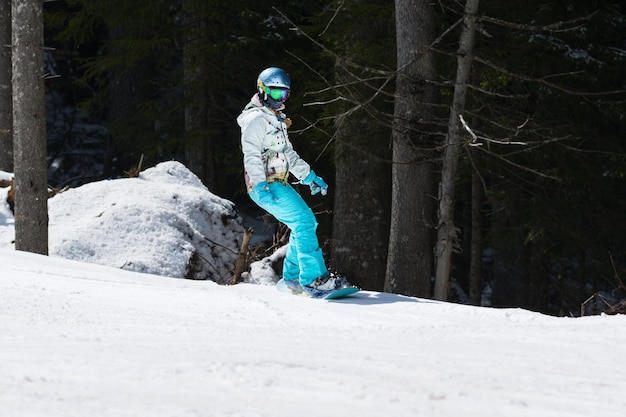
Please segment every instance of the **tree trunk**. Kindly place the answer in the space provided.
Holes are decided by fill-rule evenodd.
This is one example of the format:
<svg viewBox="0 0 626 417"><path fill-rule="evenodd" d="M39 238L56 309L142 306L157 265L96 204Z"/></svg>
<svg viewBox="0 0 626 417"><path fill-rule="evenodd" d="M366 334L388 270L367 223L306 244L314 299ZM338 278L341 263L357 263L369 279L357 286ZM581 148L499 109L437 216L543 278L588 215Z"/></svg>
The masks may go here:
<svg viewBox="0 0 626 417"><path fill-rule="evenodd" d="M333 220L332 268L347 276L350 282L364 289L382 291L384 286L387 257L390 215L391 193L389 185L391 178L391 149L389 145L390 128L373 116L383 107L382 111L389 112L387 100L372 100L375 91L362 80L368 76L353 66L348 67L359 74L350 73L343 60L337 60L335 75L341 89L340 94L368 107L339 118L336 123L334 160L336 169ZM351 6L342 9L343 19L350 21L350 30L340 43L341 54L357 64L365 60L360 54L374 36L382 42L394 41L389 35L387 22L391 19L392 8L389 4L380 9L390 12L374 16L357 13L356 8L371 0L353 0ZM377 56L381 62L394 61L393 52L385 56ZM345 106L342 111L349 110Z"/></svg>
<svg viewBox="0 0 626 417"><path fill-rule="evenodd" d="M13 146L12 97L11 74L11 7L11 0L0 0L0 170L9 172L13 172Z"/></svg>
<svg viewBox="0 0 626 417"><path fill-rule="evenodd" d="M133 64L117 64L108 73L109 80L108 107L107 123L108 123L109 136L107 141L103 173L104 177L114 178L122 175L138 162L140 151L136 145L137 139L130 132L140 129L148 130L153 127L147 123L143 126L133 126L133 130L126 127L133 124L139 125L133 115L139 111L139 103L146 99L143 83L148 76L145 61ZM125 38L125 27L118 25L108 29L108 40L112 43L119 42ZM113 56L122 53L122 46L115 46L109 53Z"/></svg>
<svg viewBox="0 0 626 417"><path fill-rule="evenodd" d="M452 265L452 252L457 240L457 230L454 224L455 182L457 173L458 157L462 142L462 128L460 117L464 112L468 85L473 57L473 51L476 13L478 8L479 0L466 0L465 13L463 29L460 38L457 63L457 73L452 106L448 126L448 132L444 155L440 191L439 214L437 241L435 249L436 263L436 274L434 298L438 300L447 300L448 296L450 276Z"/></svg>
<svg viewBox="0 0 626 417"><path fill-rule="evenodd" d="M333 215L333 263L352 283L364 289L381 291L384 287L388 243L390 194L389 186L390 176L390 165L381 158L389 152L388 141L383 138L389 134L388 130L375 127L376 122L361 116L352 115L338 124L336 135L335 159L336 171L335 186L336 194Z"/></svg>
<svg viewBox="0 0 626 417"><path fill-rule="evenodd" d="M432 104L436 103L437 91L433 84L425 82L435 78L434 56L428 45L435 39L435 4L425 0L395 0L398 78L396 84L396 92L392 138L393 148L391 221L385 291L429 298L433 263L432 249L435 208L434 191L433 135L429 134L433 111Z"/></svg>
<svg viewBox="0 0 626 417"><path fill-rule="evenodd" d="M12 65L13 105L15 210L15 249L48 255L47 172L46 156L45 93L43 59L43 0L14 0L12 12Z"/></svg>
<svg viewBox="0 0 626 417"><path fill-rule="evenodd" d="M472 175L471 198L471 230L470 267L469 302L473 305L481 305L482 297L482 221L483 187L479 173L474 170ZM473 157L474 163L478 166L479 152L474 152Z"/></svg>
<svg viewBox="0 0 626 417"><path fill-rule="evenodd" d="M185 158L187 167L199 177L207 188L214 190L215 183L213 148L210 122L211 104L210 79L215 83L215 79L209 75L210 71L206 48L210 43L208 37L207 20L198 9L197 0L183 0L183 21L185 38L183 51L185 107L184 111L185 123Z"/></svg>

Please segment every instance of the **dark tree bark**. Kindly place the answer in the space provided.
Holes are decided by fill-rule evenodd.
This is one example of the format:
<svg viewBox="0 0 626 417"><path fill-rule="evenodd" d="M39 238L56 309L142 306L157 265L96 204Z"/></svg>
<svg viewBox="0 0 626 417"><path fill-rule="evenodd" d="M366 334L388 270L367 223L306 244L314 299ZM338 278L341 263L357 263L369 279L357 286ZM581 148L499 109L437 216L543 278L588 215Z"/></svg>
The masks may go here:
<svg viewBox="0 0 626 417"><path fill-rule="evenodd" d="M396 0L396 25L398 78L396 84L396 91L393 129L392 204L390 238L385 287L386 291L414 296L427 297L431 295L430 285L433 269L433 231L435 215L435 167L433 161L433 141L429 123L437 97L437 91L433 84L425 82L435 78L434 54L428 48L435 38L435 4L425 0Z"/></svg>
<svg viewBox="0 0 626 417"><path fill-rule="evenodd" d="M11 0L0 0L0 170L9 172L13 172L13 153L12 98L11 73Z"/></svg>
<svg viewBox="0 0 626 417"><path fill-rule="evenodd" d="M46 156L45 96L43 54L43 0L14 0L12 6L12 70L13 106L15 205L15 249L48 255L47 171Z"/></svg>
<svg viewBox="0 0 626 417"><path fill-rule="evenodd" d="M391 150L389 144L390 128L372 115L377 113L374 106L381 107L381 102L370 100L376 91L361 80L368 75L361 72L356 76L339 59L336 66L336 78L341 87L341 94L349 98L353 105L368 105L369 109L360 109L339 118L336 123L335 165L336 169L333 220L332 266L347 276L352 283L364 289L383 291L386 269L390 215ZM354 62L360 62L359 52L370 43L373 36L381 39L386 36L387 24L390 16L354 15L351 10L369 1L352 1L352 7L345 11L353 29L342 43L342 55ZM358 71L353 65L351 70Z"/></svg>
<svg viewBox="0 0 626 417"><path fill-rule="evenodd" d="M480 175L476 170L472 174L471 197L471 232L470 255L470 281L469 300L472 305L481 305L482 297L482 244L483 236L482 232L483 224L482 216L483 198L483 186ZM479 152L473 152L473 159L475 164L478 165L480 159Z"/></svg>
<svg viewBox="0 0 626 417"><path fill-rule="evenodd" d="M389 152L388 141L384 139L389 134L388 130L372 127L372 121L362 118L348 118L337 126L337 143L335 151L336 177L333 234L333 260L343 274L349 277L350 281L361 288L379 291L383 289L387 257L390 195L389 191L390 167L381 157Z"/></svg>
<svg viewBox="0 0 626 417"><path fill-rule="evenodd" d="M209 61L206 48L211 42L208 35L208 20L199 11L199 3L195 0L183 0L183 21L185 38L183 51L185 102L185 154L186 166L200 178L209 189L214 190L215 182L213 147L210 122L211 114L211 99L210 82L215 83L215 78L210 75Z"/></svg>

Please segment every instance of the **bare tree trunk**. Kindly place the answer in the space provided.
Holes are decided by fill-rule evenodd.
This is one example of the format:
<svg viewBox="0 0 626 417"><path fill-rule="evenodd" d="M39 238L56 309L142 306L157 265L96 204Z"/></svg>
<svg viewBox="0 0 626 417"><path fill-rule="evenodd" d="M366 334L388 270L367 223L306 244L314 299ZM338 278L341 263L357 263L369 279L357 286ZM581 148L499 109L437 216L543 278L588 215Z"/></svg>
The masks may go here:
<svg viewBox="0 0 626 417"><path fill-rule="evenodd" d="M470 271L469 300L472 305L481 305L482 291L482 220L483 188L480 176L478 172L474 170L472 175L471 200L471 228ZM473 160L476 166L479 159L479 152L474 152Z"/></svg>
<svg viewBox="0 0 626 417"><path fill-rule="evenodd" d="M425 82L435 78L434 56L428 45L435 39L435 17L434 4L426 0L395 0L398 78L396 84L396 92L392 138L393 147L391 223L385 287L386 291L414 296L429 297L433 262L432 249L435 208L434 193L434 165L432 157L433 138L428 133L433 112L431 105L436 102L437 91L433 84Z"/></svg>
<svg viewBox="0 0 626 417"><path fill-rule="evenodd" d="M478 8L479 0L466 0L464 23L459 44L457 67L457 73L452 106L448 126L448 132L443 162L440 190L439 215L437 242L435 249L436 263L436 274L434 298L438 300L447 300L448 296L450 276L452 265L452 252L457 240L457 230L454 224L455 182L457 173L458 157L462 142L462 125L460 119L465 109L466 95L472 64L476 13Z"/></svg>
<svg viewBox="0 0 626 417"><path fill-rule="evenodd" d="M12 63L14 150L15 220L15 249L48 255L48 237L46 139L43 58L43 0L14 0L12 4Z"/></svg>
<svg viewBox="0 0 626 417"><path fill-rule="evenodd" d="M348 277L350 282L364 289L382 291L384 287L387 259L390 214L391 192L389 185L391 180L391 150L389 142L390 129L384 122L372 116L383 107L386 112L392 111L385 100L371 100L374 93L371 84L363 81L367 74L351 66L347 66L342 59L338 59L335 73L338 83L343 86L340 94L350 98L354 103L365 104L366 108L340 117L336 122L334 162L336 167L335 186L335 196L333 214L332 267ZM343 9L344 19L349 20L353 29L337 43L341 49L341 54L357 64L362 61L361 53L374 36L384 41L389 36L387 23L393 16L383 14L373 16L353 12L372 0L353 0L351 6ZM378 56L382 62L395 61L393 51L385 56ZM391 14L391 5L384 8ZM357 75L350 71L358 71Z"/></svg>
<svg viewBox="0 0 626 417"><path fill-rule="evenodd" d="M11 70L11 14L11 0L0 0L0 170L9 172L13 172L13 143L12 101Z"/></svg>
<svg viewBox="0 0 626 417"><path fill-rule="evenodd" d="M185 117L185 157L187 167L199 177L207 187L213 191L215 178L214 169L213 145L211 139L210 115L211 111L211 95L209 83L213 79L209 74L209 64L205 48L210 44L208 37L207 21L198 8L198 0L183 0L183 21L185 38L183 52L184 71Z"/></svg>
<svg viewBox="0 0 626 417"><path fill-rule="evenodd" d="M361 115L352 115L349 119L338 123L336 136L335 157L336 174L335 183L335 198L333 214L333 262L352 283L364 289L381 291L384 287L388 243L390 194L389 186L390 176L390 165L380 157L389 153L388 140L383 140L390 134L387 129L376 128L374 121L368 120Z"/></svg>

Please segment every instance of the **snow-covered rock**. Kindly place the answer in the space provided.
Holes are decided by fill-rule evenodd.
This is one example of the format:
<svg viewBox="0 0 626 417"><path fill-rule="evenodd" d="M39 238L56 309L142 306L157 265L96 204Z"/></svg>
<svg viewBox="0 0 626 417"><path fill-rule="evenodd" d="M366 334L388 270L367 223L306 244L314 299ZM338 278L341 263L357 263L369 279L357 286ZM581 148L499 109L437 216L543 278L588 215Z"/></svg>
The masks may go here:
<svg viewBox="0 0 626 417"><path fill-rule="evenodd" d="M193 173L180 163L172 161L163 163L142 172L139 177L94 182L58 194L49 200L50 233L50 255L81 261L111 266L128 270L178 278L209 279L219 283L230 282L243 233L243 227L232 202L216 196L209 191Z"/></svg>

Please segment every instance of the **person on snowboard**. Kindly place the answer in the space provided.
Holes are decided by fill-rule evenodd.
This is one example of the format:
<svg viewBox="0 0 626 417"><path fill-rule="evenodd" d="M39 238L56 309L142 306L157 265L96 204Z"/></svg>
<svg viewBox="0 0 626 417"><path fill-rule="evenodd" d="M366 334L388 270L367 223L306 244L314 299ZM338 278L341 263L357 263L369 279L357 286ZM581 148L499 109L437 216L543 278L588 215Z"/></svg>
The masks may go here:
<svg viewBox="0 0 626 417"><path fill-rule="evenodd" d="M257 205L272 215L290 229L289 245L283 267L283 279L292 292L297 293L303 292L312 297L321 297L347 285L345 278L331 276L325 264L316 233L317 222L313 212L300 195L288 182L289 173L293 174L301 183L310 187L312 196L319 193L326 195L329 187L295 151L288 137L287 129L291 123L282 111L290 94L291 82L289 75L282 68L270 67L260 73L257 80L257 92L236 119L241 129L241 144L246 184L249 196Z"/></svg>

